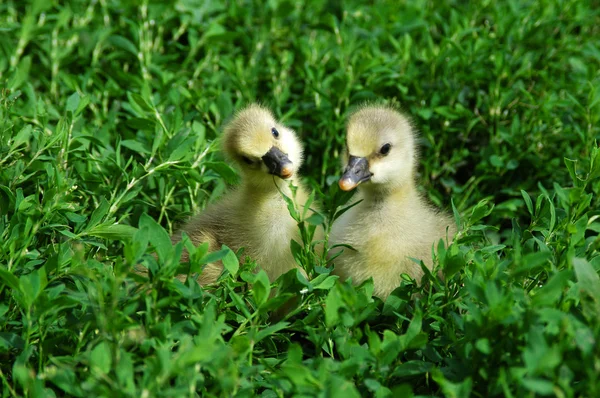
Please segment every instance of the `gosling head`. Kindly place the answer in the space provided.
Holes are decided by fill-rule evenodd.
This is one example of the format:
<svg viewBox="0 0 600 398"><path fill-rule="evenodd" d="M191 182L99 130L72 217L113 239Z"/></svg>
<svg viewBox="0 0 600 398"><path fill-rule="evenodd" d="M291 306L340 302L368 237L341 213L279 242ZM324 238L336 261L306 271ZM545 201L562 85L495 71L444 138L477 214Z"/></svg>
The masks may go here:
<svg viewBox="0 0 600 398"><path fill-rule="evenodd" d="M413 183L413 171L416 158L416 153L414 133L409 120L398 112L390 108L377 106L365 106L351 115L347 128L347 139L348 161L344 173L340 179L339 185L342 190L349 191L355 188L360 184L364 184L364 189L391 191Z"/></svg>
<svg viewBox="0 0 600 398"><path fill-rule="evenodd" d="M245 176L253 184L272 183L273 175L282 179L289 179L293 177L302 164L303 148L294 131L279 123L273 116L269 110L256 104L252 104L236 114L232 121L228 123L224 130L224 149L229 158L237 164Z"/></svg>

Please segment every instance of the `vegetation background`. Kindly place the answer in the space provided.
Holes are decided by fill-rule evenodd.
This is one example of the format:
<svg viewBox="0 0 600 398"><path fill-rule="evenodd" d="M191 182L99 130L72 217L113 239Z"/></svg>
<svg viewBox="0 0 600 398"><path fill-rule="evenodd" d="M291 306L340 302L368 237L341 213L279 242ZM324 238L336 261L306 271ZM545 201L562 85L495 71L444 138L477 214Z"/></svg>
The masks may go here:
<svg viewBox="0 0 600 398"><path fill-rule="evenodd" d="M7 0L0 4L0 381L1 396L293 396L476 396L600 396L600 257L599 218L600 17L598 1L553 0L535 1L284 1L29 1ZM196 251L191 265L195 273L210 259L223 258L228 270L212 291L173 279L182 245L172 247L167 235L181 222L219 196L238 176L222 159L214 142L225 119L244 104L258 99L299 132L308 150L304 173L324 204L324 215L332 215L342 199L336 189L347 114L364 100L399 103L421 132L420 187L431 201L454 214L462 229L453 245L440 251L437 262L446 280L431 276L422 288L407 280L385 303L370 297L370 283L355 287L337 282L304 242L295 245L300 263L315 268L310 282L293 272L278 280L279 294L272 298L264 273L251 273L255 264L226 250L208 256L203 246ZM301 290L301 298L281 320L268 315ZM150 279L131 275L131 265L142 260L152 271ZM299 227L310 230L309 222L299 218Z"/></svg>

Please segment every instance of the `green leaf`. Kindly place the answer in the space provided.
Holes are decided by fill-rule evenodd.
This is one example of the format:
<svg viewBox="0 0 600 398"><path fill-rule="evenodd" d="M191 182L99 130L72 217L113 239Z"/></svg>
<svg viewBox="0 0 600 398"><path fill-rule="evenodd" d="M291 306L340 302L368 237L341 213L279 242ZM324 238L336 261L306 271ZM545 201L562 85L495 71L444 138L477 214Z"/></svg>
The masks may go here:
<svg viewBox="0 0 600 398"><path fill-rule="evenodd" d="M59 232L63 235L68 237L68 238L77 240L80 238L75 234L67 230L60 230Z"/></svg>
<svg viewBox="0 0 600 398"><path fill-rule="evenodd" d="M137 117L133 117L126 120L126 125L134 129L152 132L155 130L156 125L155 121L147 118ZM132 140L124 140L127 141L134 141ZM161 136L157 134L157 136ZM134 148L129 148L132 149Z"/></svg>
<svg viewBox="0 0 600 398"><path fill-rule="evenodd" d="M329 394L326 395L335 398L360 398L361 396L352 382L345 380L341 379L336 383L331 384Z"/></svg>
<svg viewBox="0 0 600 398"><path fill-rule="evenodd" d="M128 241L132 239L134 235L137 231L137 228L128 225L118 224L112 224L110 225L101 225L97 226L90 230L86 232L88 236L89 235L101 238L108 239L114 239L124 241Z"/></svg>
<svg viewBox="0 0 600 398"><path fill-rule="evenodd" d="M548 198L547 199L549 204L550 214L550 222L548 228L549 232L553 232L556 224L556 210L553 202Z"/></svg>
<svg viewBox="0 0 600 398"><path fill-rule="evenodd" d="M455 205L453 199L451 199L451 201L452 209L456 227L457 227L457 230L460 230L461 222L460 214L459 214L458 210Z"/></svg>
<svg viewBox="0 0 600 398"><path fill-rule="evenodd" d="M290 215L295 221L299 223L301 222L299 213L296 208L295 204L292 198L288 196L284 193L280 191L281 196L285 202L287 206L288 211ZM295 189L294 188L291 184L290 187L291 189Z"/></svg>
<svg viewBox="0 0 600 398"><path fill-rule="evenodd" d="M340 279L339 278L338 276L334 275L329 275L321 282L316 285L313 286L314 289L320 289L327 290L331 288L335 285L336 280Z"/></svg>
<svg viewBox="0 0 600 398"><path fill-rule="evenodd" d="M254 338L254 342L257 343L264 339L265 338L274 334L280 331L281 330L283 330L289 326L289 322L279 322L275 324L267 327L261 330L256 334Z"/></svg>
<svg viewBox="0 0 600 398"><path fill-rule="evenodd" d="M296 240L292 239L290 242L290 249L293 256L296 262L300 267L304 266L303 262L304 256L302 247Z"/></svg>
<svg viewBox="0 0 600 398"><path fill-rule="evenodd" d="M170 154L168 160L171 161L176 161L180 160L186 156L191 156L192 152L191 149L195 142L194 137L187 137L181 142L180 142Z"/></svg>
<svg viewBox="0 0 600 398"><path fill-rule="evenodd" d="M523 190L521 190L521 193L522 195L530 215L534 216L533 209L533 204L531 199L527 192Z"/></svg>
<svg viewBox="0 0 600 398"><path fill-rule="evenodd" d="M7 270L4 269L0 267L0 280L9 287L16 292L20 291L20 286L19 279L14 275Z"/></svg>
<svg viewBox="0 0 600 398"><path fill-rule="evenodd" d="M337 288L334 288L330 290L325 302L325 319L327 327L330 328L337 324L339 321L339 317L338 310L344 306L340 295Z"/></svg>
<svg viewBox="0 0 600 398"><path fill-rule="evenodd" d="M588 177L588 181L590 181L596 178L600 177L600 148L596 146L594 146L593 150L592 148L592 153L590 157L591 161L590 164L590 169Z"/></svg>
<svg viewBox="0 0 600 398"><path fill-rule="evenodd" d="M93 211L88 224L86 227L87 230L91 229L97 225L108 212L109 208L109 204L104 197L102 198L97 208Z"/></svg>
<svg viewBox="0 0 600 398"><path fill-rule="evenodd" d="M337 210L335 214L333 219L334 221L337 219L352 208L356 206L362 202L364 200L362 199L344 207L341 209Z"/></svg>
<svg viewBox="0 0 600 398"><path fill-rule="evenodd" d="M579 287L597 301L600 299L600 277L596 271L588 261L582 258L573 258L573 265L577 279Z"/></svg>
<svg viewBox="0 0 600 398"><path fill-rule="evenodd" d="M310 224L313 225L317 226L322 225L325 219L321 214L314 212L316 213L311 214L305 221Z"/></svg>
<svg viewBox="0 0 600 398"><path fill-rule="evenodd" d="M74 114L75 112L78 108L81 100L79 94L75 91L67 100L66 106L66 110L71 112Z"/></svg>
<svg viewBox="0 0 600 398"><path fill-rule="evenodd" d="M92 351L90 357L90 364L93 370L95 370L103 374L107 374L110 372L112 364L112 356L109 344L106 342L100 342Z"/></svg>
<svg viewBox="0 0 600 398"><path fill-rule="evenodd" d="M540 267L548 262L552 258L552 253L548 251L542 251L538 252L529 253L520 259L520 266L513 271L515 276L524 274L535 271Z"/></svg>
<svg viewBox="0 0 600 398"><path fill-rule="evenodd" d="M409 348L420 348L418 347L413 347L411 343L421 333L422 325L422 314L420 311L416 311L413 318L410 323L408 329L404 335L399 336L398 340L400 344L400 350L403 351Z"/></svg>
<svg viewBox="0 0 600 398"><path fill-rule="evenodd" d="M10 90L16 90L19 88L28 80L32 63L32 55L28 55L23 57L17 65L13 75L7 85Z"/></svg>
<svg viewBox="0 0 600 398"><path fill-rule="evenodd" d="M239 268L239 261L237 257L234 252L225 246L222 247L227 250L227 253L223 256L222 261L224 268L228 270L230 274L234 276L238 274Z"/></svg>
<svg viewBox="0 0 600 398"><path fill-rule="evenodd" d="M576 173L576 167L577 161L564 157L564 162L566 166L570 176L575 185L577 185L578 179Z"/></svg>
<svg viewBox="0 0 600 398"><path fill-rule="evenodd" d="M159 260L164 263L172 256L173 252L172 242L169 235L160 224L159 224L151 217L145 213L139 218L139 228L147 231L147 236L151 245L155 247Z"/></svg>
<svg viewBox="0 0 600 398"><path fill-rule="evenodd" d="M473 209L469 220L472 225L476 223L483 218L488 216L493 211L494 205L489 203L487 200L481 200Z"/></svg>
<svg viewBox="0 0 600 398"><path fill-rule="evenodd" d="M245 318L251 318L251 315L252 316L247 307L244 300L234 291L231 287L227 286L228 294L236 308L241 311Z"/></svg>
<svg viewBox="0 0 600 398"><path fill-rule="evenodd" d="M0 332L0 350L22 350L25 346L25 341L18 335L14 333L6 332Z"/></svg>
<svg viewBox="0 0 600 398"><path fill-rule="evenodd" d="M491 165L497 168L501 168L504 167L504 162L502 158L496 155L491 155L489 159Z"/></svg>
<svg viewBox="0 0 600 398"><path fill-rule="evenodd" d="M136 93L131 92L127 92L127 96L129 101L129 103L136 105L144 112L154 114L154 109L152 105L147 102L146 101L142 96Z"/></svg>
<svg viewBox="0 0 600 398"><path fill-rule="evenodd" d="M258 307L262 307L266 302L268 300L271 289L270 282L268 276L265 271L261 269L256 275L252 288L252 294L256 303Z"/></svg>
<svg viewBox="0 0 600 398"><path fill-rule="evenodd" d="M52 372L48 377L52 382L65 392L76 397L82 397L86 396L83 392L80 386L75 372L71 369L63 365L63 366L56 368L56 372Z"/></svg>
<svg viewBox="0 0 600 398"><path fill-rule="evenodd" d="M523 378L520 383L528 389L528 390L540 395L545 396L554 395L554 384L550 381L538 378Z"/></svg>
<svg viewBox="0 0 600 398"><path fill-rule="evenodd" d="M31 125L27 124L20 130L14 138L11 144L11 150L15 150L17 148L21 145L29 142L30 140L33 129Z"/></svg>
<svg viewBox="0 0 600 398"><path fill-rule="evenodd" d="M46 286L48 282L44 266L26 275L21 275L19 279L19 283L23 296L28 307L35 303L39 296Z"/></svg>
<svg viewBox="0 0 600 398"><path fill-rule="evenodd" d="M479 351L485 354L490 354L492 351L489 339L485 338L481 338L476 340L475 346Z"/></svg>
<svg viewBox="0 0 600 398"><path fill-rule="evenodd" d="M292 342L291 342L288 349L286 362L288 363L297 364L302 364L303 354L302 346L296 343Z"/></svg>
<svg viewBox="0 0 600 398"><path fill-rule="evenodd" d="M449 279L451 278L462 269L465 267L466 263L463 253L459 251L455 254L451 251L447 251L442 263L444 275ZM442 240L440 240L440 245L442 244Z"/></svg>
<svg viewBox="0 0 600 398"><path fill-rule="evenodd" d="M233 252L228 247L224 246L223 245L221 250L209 253L201 259L201 263L203 264L207 264L222 260L228 253Z"/></svg>
<svg viewBox="0 0 600 398"><path fill-rule="evenodd" d="M312 204L314 200L316 191L312 190L314 191L311 191L302 207L302 219L306 220L306 215L310 209L310 207Z"/></svg>
<svg viewBox="0 0 600 398"><path fill-rule="evenodd" d="M203 143L204 143L206 131L206 127L201 123L195 120L192 123L192 131L195 133L196 137L196 144L199 145Z"/></svg>
<svg viewBox="0 0 600 398"><path fill-rule="evenodd" d="M545 284L542 288L534 292L533 301L537 307L553 306L558 303L562 295L573 275L571 270L563 270L553 275Z"/></svg>
<svg viewBox="0 0 600 398"><path fill-rule="evenodd" d="M207 39L211 37L214 37L222 35L226 33L227 31L223 26L216 22L212 23L211 23L206 31L203 36L203 39ZM226 113L224 114L228 114L231 113L231 109L228 109Z"/></svg>
<svg viewBox="0 0 600 398"><path fill-rule="evenodd" d="M134 378L134 365L132 357L132 354L128 352L121 348L117 358L118 358L118 362L115 368L115 372L119 381L121 385L126 386L126 391L133 393L135 389Z"/></svg>
<svg viewBox="0 0 600 398"><path fill-rule="evenodd" d="M68 212L65 214L69 220L77 224L85 222L87 219L88 218L84 215L74 213L70 212Z"/></svg>
<svg viewBox="0 0 600 398"><path fill-rule="evenodd" d="M124 37L119 35L111 35L108 40L109 43L116 47L127 51L133 55L137 58L138 52L137 48L131 41Z"/></svg>
<svg viewBox="0 0 600 398"><path fill-rule="evenodd" d="M433 368L433 364L432 363L414 360L410 360L396 367L392 373L392 377L400 377L413 376L431 372Z"/></svg>
<svg viewBox="0 0 600 398"><path fill-rule="evenodd" d="M120 142L120 145L139 153L150 154L150 151L141 143L137 141L133 140L124 140Z"/></svg>
<svg viewBox="0 0 600 398"><path fill-rule="evenodd" d="M76 116L79 115L89 104L90 103L90 99L89 96L85 96L81 97L80 95L80 100L78 105L76 109L75 109L73 113L75 117Z"/></svg>
<svg viewBox="0 0 600 398"><path fill-rule="evenodd" d="M484 247L481 250L481 252L486 253L495 253L500 251L507 247L505 246L507 245L492 245Z"/></svg>

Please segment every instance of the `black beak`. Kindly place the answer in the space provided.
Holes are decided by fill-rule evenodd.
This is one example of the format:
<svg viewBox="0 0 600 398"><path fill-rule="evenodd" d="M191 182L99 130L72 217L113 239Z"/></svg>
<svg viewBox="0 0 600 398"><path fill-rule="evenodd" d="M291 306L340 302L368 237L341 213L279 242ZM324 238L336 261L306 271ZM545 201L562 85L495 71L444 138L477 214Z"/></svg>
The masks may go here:
<svg viewBox="0 0 600 398"><path fill-rule="evenodd" d="M369 166L367 158L361 157L350 156L347 166L344 173L340 179L339 184L340 188L344 191L349 191L357 187L361 183L370 179L373 174L369 170Z"/></svg>
<svg viewBox="0 0 600 398"><path fill-rule="evenodd" d="M277 176L283 179L286 179L292 176L293 172L293 164L290 160L287 155L277 148L273 146L262 158L263 161L267 168L269 173Z"/></svg>

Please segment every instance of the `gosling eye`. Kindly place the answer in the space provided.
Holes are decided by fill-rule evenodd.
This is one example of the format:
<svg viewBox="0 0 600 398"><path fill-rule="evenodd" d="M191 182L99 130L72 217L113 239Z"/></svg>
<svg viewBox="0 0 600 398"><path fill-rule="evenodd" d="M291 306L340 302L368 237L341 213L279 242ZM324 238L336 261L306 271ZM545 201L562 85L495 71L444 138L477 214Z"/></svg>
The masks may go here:
<svg viewBox="0 0 600 398"><path fill-rule="evenodd" d="M279 137L279 133L277 129L274 126L271 130L271 132L273 136L273 137L277 138Z"/></svg>
<svg viewBox="0 0 600 398"><path fill-rule="evenodd" d="M385 156L386 155L390 152L391 146L391 144L387 143L380 148L380 154Z"/></svg>

